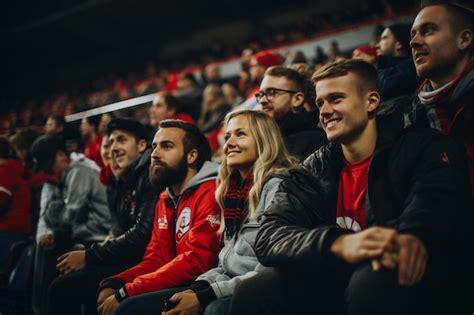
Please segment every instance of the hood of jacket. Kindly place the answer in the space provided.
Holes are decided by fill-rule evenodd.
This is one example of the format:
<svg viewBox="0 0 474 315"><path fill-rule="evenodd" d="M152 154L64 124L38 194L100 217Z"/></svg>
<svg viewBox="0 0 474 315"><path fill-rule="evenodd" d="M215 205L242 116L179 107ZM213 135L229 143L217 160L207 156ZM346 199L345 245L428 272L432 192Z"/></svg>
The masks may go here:
<svg viewBox="0 0 474 315"><path fill-rule="evenodd" d="M179 195L176 196L171 188L167 187L167 192L171 199L175 201L186 191L191 189L199 185L204 182L211 180L216 180L217 176L218 168L218 164L210 161L206 161L201 168L197 174L185 185Z"/></svg>

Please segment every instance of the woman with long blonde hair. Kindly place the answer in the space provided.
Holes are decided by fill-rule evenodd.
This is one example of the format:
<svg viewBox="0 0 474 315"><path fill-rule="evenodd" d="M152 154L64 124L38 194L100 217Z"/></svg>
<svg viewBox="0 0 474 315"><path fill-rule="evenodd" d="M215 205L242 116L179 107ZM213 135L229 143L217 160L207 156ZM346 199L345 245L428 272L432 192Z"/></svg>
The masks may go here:
<svg viewBox="0 0 474 315"><path fill-rule="evenodd" d="M172 308L176 314L198 314L203 311L205 315L226 314L229 308L232 295L236 284L245 279L252 277L264 268L258 261L254 249L255 240L260 223L261 217L272 200L281 180L278 176L286 174L289 169L295 166L296 162L287 152L277 125L273 119L262 112L245 110L228 113L224 122L225 133L224 158L220 167L218 177L218 186L216 190L216 199L222 210L221 225L220 232L223 236L225 245L219 255L219 262L218 267L212 269L198 277L188 290L177 293L172 296L169 302L177 305Z"/></svg>

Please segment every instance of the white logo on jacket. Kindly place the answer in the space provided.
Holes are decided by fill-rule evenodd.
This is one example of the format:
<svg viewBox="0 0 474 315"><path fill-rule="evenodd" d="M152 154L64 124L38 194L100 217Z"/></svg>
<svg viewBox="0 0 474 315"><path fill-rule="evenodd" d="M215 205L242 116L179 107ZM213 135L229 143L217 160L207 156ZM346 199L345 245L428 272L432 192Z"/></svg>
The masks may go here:
<svg viewBox="0 0 474 315"><path fill-rule="evenodd" d="M359 223L352 218L350 217L342 216L344 217L338 217L336 218L336 222L339 227L349 229L355 232L357 232L361 231L361 227Z"/></svg>
<svg viewBox="0 0 474 315"><path fill-rule="evenodd" d="M158 218L158 228L161 229L168 229L168 224L166 214L164 215L163 216Z"/></svg>
<svg viewBox="0 0 474 315"><path fill-rule="evenodd" d="M191 214L191 210L189 207L185 207L181 212L176 222L176 233L175 237L177 242L180 242L184 235L188 232L190 228Z"/></svg>

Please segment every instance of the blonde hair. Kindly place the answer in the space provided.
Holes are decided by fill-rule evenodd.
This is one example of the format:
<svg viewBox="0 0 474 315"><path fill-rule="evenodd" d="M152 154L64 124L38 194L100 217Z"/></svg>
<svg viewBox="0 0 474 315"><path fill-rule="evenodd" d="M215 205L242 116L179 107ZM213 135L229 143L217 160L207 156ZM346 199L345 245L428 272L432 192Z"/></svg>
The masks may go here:
<svg viewBox="0 0 474 315"><path fill-rule="evenodd" d="M256 213L256 209L259 203L262 190L265 183L268 179L274 175L287 173L288 169L294 167L297 163L295 159L289 155L282 138L279 128L274 119L262 112L250 110L238 110L227 114L224 121L224 125L227 126L230 120L241 115L247 117L251 134L254 138L256 143L257 158L253 166L253 182L252 187L249 192L248 203L248 217L253 217ZM223 211L224 207L224 199L230 183L230 178L234 175L236 171L227 166L225 154L219 169L215 197L217 202L221 208L221 226L219 232L222 233L225 227Z"/></svg>

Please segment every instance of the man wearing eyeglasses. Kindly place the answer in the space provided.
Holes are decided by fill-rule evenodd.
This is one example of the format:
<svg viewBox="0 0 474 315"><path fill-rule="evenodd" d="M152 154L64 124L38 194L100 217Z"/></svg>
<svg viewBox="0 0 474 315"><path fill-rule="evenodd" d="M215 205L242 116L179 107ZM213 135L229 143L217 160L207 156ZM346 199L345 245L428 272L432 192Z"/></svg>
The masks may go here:
<svg viewBox="0 0 474 315"><path fill-rule="evenodd" d="M318 149L327 142L325 134L317 125L318 117L318 111L307 112L304 107L305 100L314 105L314 99L307 101L308 95L305 94L307 84L304 75L292 69L279 66L269 67L266 72L260 86L260 90L255 95L257 101L261 106L261 110L276 120L278 124L288 150L290 154L295 156L301 161Z"/></svg>

